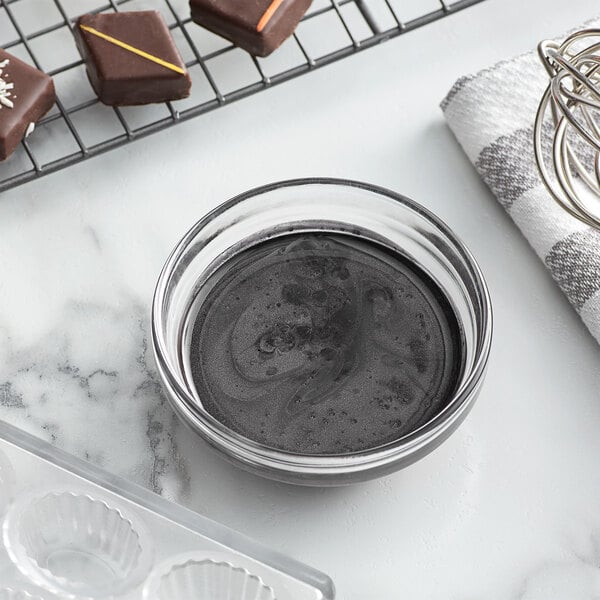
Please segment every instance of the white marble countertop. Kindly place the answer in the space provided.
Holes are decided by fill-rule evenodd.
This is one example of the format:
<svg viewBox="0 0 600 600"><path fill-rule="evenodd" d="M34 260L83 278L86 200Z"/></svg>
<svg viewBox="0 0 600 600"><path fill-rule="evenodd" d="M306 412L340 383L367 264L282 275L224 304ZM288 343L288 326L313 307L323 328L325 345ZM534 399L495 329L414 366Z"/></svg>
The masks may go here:
<svg viewBox="0 0 600 600"><path fill-rule="evenodd" d="M599 9L593 0L489 0L479 6L287 84L44 179L3 194L0 201L0 416L65 448L328 572L334 579L341 599L469 600L473 599L580 600L600 597L600 390L599 349L523 238L478 177L443 122L438 103L457 77L533 47L538 39L550 37L593 16ZM434 210L458 232L475 253L489 281L496 311L496 331L488 378L477 406L456 434L429 457L390 478L344 489L302 489L260 480L223 463L177 423L158 390L149 349L149 306L156 277L171 247L196 219L231 195L273 180L312 175L337 176L363 180L395 189Z"/></svg>

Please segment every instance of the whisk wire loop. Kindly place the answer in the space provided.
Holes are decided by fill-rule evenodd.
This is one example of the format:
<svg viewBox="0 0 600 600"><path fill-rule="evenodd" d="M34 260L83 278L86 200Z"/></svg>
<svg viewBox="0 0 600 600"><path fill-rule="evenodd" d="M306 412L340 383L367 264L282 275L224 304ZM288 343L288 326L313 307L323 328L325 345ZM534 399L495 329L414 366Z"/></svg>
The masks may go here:
<svg viewBox="0 0 600 600"><path fill-rule="evenodd" d="M541 178L552 198L570 214L585 223L600 230L600 29L584 29L571 35L560 44L553 41L543 41L538 46L538 54L550 77L550 81L541 99L535 118L533 139L535 159Z"/></svg>

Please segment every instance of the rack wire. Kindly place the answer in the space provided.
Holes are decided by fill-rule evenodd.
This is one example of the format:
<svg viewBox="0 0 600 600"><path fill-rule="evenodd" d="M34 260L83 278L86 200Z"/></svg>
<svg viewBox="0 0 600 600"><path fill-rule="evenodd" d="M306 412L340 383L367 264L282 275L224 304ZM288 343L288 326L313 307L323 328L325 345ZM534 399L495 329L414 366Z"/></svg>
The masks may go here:
<svg viewBox="0 0 600 600"><path fill-rule="evenodd" d="M54 109L37 124L35 133L24 141L15 153L0 166L0 191L22 184L254 94L428 24L483 1L477 0L315 0L294 34L280 49L265 59L255 58L192 22L187 0L0 0L0 47L53 76L57 92L57 101ZM192 77L192 95L185 100L141 107L114 108L105 106L98 101L88 81L83 62L77 51L71 31L75 19L81 14L142 9L158 9L166 20Z"/></svg>

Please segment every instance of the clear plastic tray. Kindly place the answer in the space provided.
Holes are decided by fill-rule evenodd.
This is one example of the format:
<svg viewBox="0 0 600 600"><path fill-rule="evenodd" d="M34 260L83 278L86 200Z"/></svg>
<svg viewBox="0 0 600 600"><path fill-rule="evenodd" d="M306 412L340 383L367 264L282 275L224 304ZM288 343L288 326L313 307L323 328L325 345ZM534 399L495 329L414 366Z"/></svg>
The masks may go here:
<svg viewBox="0 0 600 600"><path fill-rule="evenodd" d="M80 460L20 430L0 422L0 510L3 522L0 555L0 600L30 600L30 596L15 592L26 592L36 599L68 598L72 600L104 598L180 600L329 600L335 597L333 582L326 575L258 544L236 532L168 501L142 488Z"/></svg>

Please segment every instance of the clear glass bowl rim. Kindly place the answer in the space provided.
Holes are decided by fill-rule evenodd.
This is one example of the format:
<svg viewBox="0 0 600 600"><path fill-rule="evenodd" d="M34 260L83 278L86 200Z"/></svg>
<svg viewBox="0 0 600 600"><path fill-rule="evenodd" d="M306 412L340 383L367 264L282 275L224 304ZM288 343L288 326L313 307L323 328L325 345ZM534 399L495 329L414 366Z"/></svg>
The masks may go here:
<svg viewBox="0 0 600 600"><path fill-rule="evenodd" d="M418 203L400 194L380 186L348 179L320 177L285 180L257 187L237 195L213 209L192 226L171 252L158 278L152 306L152 342L158 369L163 381L178 400L177 411L190 424L213 446L231 456L234 448L234 457L247 464L279 470L321 474L360 471L395 462L416 452L444 433L470 406L484 377L490 353L493 328L493 316L490 294L481 269L468 248L442 220ZM171 274L180 259L206 224L236 205L248 199L281 189L309 185L318 185L356 188L394 200L428 221L449 241L471 276L481 305L481 325L478 329L478 342L475 350L475 360L459 389L447 406L437 415L419 429L388 445L347 455L303 455L273 449L250 440L228 429L209 415L203 415L192 408L193 400L172 373L169 364L169 354L161 333L164 324L162 310Z"/></svg>

